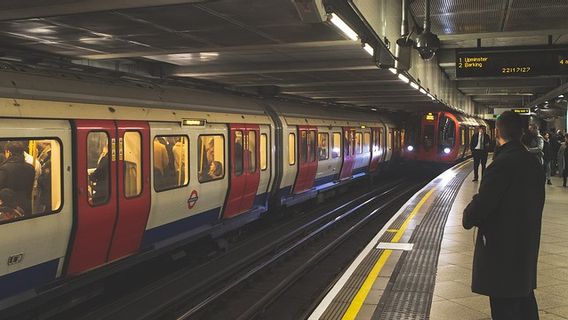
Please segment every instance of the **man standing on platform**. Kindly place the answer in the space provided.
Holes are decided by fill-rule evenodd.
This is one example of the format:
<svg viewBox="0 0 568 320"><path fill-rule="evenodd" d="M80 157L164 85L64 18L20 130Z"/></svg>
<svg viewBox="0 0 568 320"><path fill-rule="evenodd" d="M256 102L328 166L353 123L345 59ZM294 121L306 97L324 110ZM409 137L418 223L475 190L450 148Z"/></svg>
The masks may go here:
<svg viewBox="0 0 568 320"><path fill-rule="evenodd" d="M475 195L463 213L463 226L467 229L478 227L473 263L472 284L472 291L490 297L492 320L534 320L539 318L537 305L533 290L536 288L537 266L541 229L541 222L545 196L543 167L539 162L521 143L523 124L521 117L513 112L507 111L500 115L496 122L496 138L499 146L496 150L493 162L489 165L480 185L479 193Z"/></svg>
<svg viewBox="0 0 568 320"><path fill-rule="evenodd" d="M485 126L478 126L478 132L473 135L470 140L470 149L471 149L474 161L474 177L473 182L478 181L479 176L478 171L480 163L482 168L481 171L483 176L486 166L489 149L490 143L490 138L486 131Z"/></svg>

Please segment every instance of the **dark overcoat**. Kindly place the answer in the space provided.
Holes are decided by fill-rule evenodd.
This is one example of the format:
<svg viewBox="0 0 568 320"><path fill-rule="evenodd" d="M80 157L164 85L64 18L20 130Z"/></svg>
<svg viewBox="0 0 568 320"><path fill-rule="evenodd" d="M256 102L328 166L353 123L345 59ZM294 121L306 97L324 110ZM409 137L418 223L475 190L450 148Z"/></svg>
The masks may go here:
<svg viewBox="0 0 568 320"><path fill-rule="evenodd" d="M519 142L510 142L497 149L492 164L486 168L479 191L463 212L463 227L470 230L474 225L479 228L476 241L473 265L472 284L472 292L494 297L527 297L531 291L536 288L537 266L541 229L541 222L545 196L545 177L543 168L535 157L531 154Z"/></svg>

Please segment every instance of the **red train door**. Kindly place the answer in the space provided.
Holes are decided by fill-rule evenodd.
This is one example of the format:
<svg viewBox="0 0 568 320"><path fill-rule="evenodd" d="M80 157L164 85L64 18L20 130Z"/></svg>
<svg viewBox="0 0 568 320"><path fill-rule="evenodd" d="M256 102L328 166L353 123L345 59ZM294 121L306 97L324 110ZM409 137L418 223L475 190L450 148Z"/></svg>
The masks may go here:
<svg viewBox="0 0 568 320"><path fill-rule="evenodd" d="M298 135L299 139L298 148L298 155L299 163L295 186L294 187L294 193L298 194L312 188L317 171L318 164L316 143L317 131L317 127L307 126L298 126Z"/></svg>
<svg viewBox="0 0 568 320"><path fill-rule="evenodd" d="M150 154L149 145L150 147L149 126L147 122L119 121L117 125L118 141L117 182L118 214L115 224L114 232L108 256L109 261L117 259L136 252L139 248L146 226L150 210Z"/></svg>
<svg viewBox="0 0 568 320"><path fill-rule="evenodd" d="M74 227L75 231L67 270L68 274L77 274L103 264L107 261L108 250L112 241L113 230L117 215L116 182L116 131L114 121L76 120L75 124L76 144L75 152L76 180L77 191Z"/></svg>
<svg viewBox="0 0 568 320"><path fill-rule="evenodd" d="M236 124L230 124L230 154L231 162L229 194L228 194L224 210L224 218L231 218L252 208L256 195L260 181L259 159L260 155L259 144L260 130L258 125Z"/></svg>
<svg viewBox="0 0 568 320"><path fill-rule="evenodd" d="M71 249L67 267L67 274L77 274L135 252L139 247L149 213L150 200L149 175L149 129L147 124L139 122L118 122L118 131L115 121L77 120L75 124L76 143L75 154L77 195L76 200L77 207ZM124 146L125 141L129 144Z"/></svg>
<svg viewBox="0 0 568 320"><path fill-rule="evenodd" d="M355 128L344 127L343 130L343 164L341 169L340 180L352 177L352 171L355 158L354 146L355 134Z"/></svg>
<svg viewBox="0 0 568 320"><path fill-rule="evenodd" d="M374 172L377 170L380 158L380 147L379 128L371 128L371 158L369 168L369 172Z"/></svg>

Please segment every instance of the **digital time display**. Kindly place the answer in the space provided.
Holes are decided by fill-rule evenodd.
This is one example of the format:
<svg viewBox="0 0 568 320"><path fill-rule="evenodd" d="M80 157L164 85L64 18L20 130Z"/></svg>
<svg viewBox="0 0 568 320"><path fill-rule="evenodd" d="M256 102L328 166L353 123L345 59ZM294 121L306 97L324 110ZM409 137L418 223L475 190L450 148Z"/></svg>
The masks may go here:
<svg viewBox="0 0 568 320"><path fill-rule="evenodd" d="M461 78L492 77L522 77L556 75L568 75L568 48L533 47L529 48L503 48L481 49L456 49L456 77Z"/></svg>

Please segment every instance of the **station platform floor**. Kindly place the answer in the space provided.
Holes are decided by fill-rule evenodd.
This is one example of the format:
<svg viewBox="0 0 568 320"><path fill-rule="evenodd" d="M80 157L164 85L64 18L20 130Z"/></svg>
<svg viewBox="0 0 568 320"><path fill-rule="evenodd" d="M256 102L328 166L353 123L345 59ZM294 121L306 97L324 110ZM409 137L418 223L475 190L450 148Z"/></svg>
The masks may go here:
<svg viewBox="0 0 568 320"><path fill-rule="evenodd" d="M474 231L462 229L462 213L479 186L479 182L472 182L472 161L468 160L451 168L433 180L409 200L393 217L358 256L332 287L311 315L309 320L324 319L392 320L415 319L448 320L473 320L490 319L489 298L471 292L470 288L474 246ZM568 188L562 188L560 178L552 177L553 185L546 185L546 201L543 215L536 296L541 320L568 319Z"/></svg>

